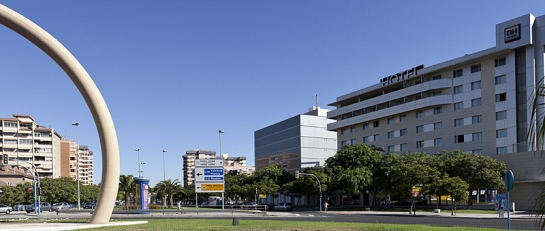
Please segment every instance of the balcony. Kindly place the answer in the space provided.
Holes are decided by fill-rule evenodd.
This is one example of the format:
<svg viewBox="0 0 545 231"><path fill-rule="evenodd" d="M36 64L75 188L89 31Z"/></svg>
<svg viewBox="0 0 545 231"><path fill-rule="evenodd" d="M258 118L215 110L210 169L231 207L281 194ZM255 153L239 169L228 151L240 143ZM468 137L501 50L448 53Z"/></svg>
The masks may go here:
<svg viewBox="0 0 545 231"><path fill-rule="evenodd" d="M340 128L350 126L355 124L362 123L390 116L420 109L435 106L441 105L452 104L452 95L439 95L437 96L429 97L394 106L380 110L361 115L346 119L331 123L327 125L327 129L331 131L336 130Z"/></svg>
<svg viewBox="0 0 545 231"><path fill-rule="evenodd" d="M399 90L385 94L375 97L353 104L344 107L338 108L327 113L327 118L333 118L341 116L348 113L362 109L367 109L366 113L370 113L377 110L377 105L383 105L387 103L391 106L390 107L399 105L401 104L410 103L411 99L407 100L400 101L400 99L407 97L409 98L414 95L421 95L425 92L432 90L443 89L452 87L452 79L438 79L412 86ZM411 100L420 100L415 98Z"/></svg>

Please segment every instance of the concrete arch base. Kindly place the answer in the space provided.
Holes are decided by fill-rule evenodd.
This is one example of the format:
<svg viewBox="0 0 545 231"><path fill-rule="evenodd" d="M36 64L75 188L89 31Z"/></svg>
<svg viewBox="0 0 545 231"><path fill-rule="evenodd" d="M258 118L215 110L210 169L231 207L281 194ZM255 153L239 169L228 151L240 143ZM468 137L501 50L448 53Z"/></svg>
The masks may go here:
<svg viewBox="0 0 545 231"><path fill-rule="evenodd" d="M111 115L105 102L97 87L89 75L77 60L63 45L47 32L33 22L16 12L5 6L0 4L0 23L10 29L19 34L34 44L44 52L58 64L70 78L82 95L92 114L97 128L100 140L103 160L102 167L102 176L97 206L91 218L90 223L97 224L108 223L112 214L117 193L120 171L120 162L118 142L114 125Z"/></svg>

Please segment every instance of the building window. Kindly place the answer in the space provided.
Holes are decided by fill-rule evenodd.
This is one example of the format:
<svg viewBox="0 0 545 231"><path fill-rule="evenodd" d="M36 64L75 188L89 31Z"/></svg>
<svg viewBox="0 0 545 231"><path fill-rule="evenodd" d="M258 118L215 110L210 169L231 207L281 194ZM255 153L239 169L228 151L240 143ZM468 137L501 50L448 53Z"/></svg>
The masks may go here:
<svg viewBox="0 0 545 231"><path fill-rule="evenodd" d="M353 125L350 129L351 134L352 133L356 131L356 127L354 126Z"/></svg>
<svg viewBox="0 0 545 231"><path fill-rule="evenodd" d="M20 139L19 142L19 144L28 145L32 145L32 140L30 139Z"/></svg>
<svg viewBox="0 0 545 231"><path fill-rule="evenodd" d="M420 118L424 117L424 111L416 111L416 118Z"/></svg>
<svg viewBox="0 0 545 231"><path fill-rule="evenodd" d="M437 80L442 78L441 75L435 75L437 76L433 76L432 79L433 80Z"/></svg>
<svg viewBox="0 0 545 231"><path fill-rule="evenodd" d="M367 137L363 137L363 143L368 143L369 141L369 136L365 136Z"/></svg>
<svg viewBox="0 0 545 231"><path fill-rule="evenodd" d="M366 130L370 128L370 127L368 123L364 123L366 124L363 124L363 130Z"/></svg>
<svg viewBox="0 0 545 231"><path fill-rule="evenodd" d="M506 65L506 58L504 57L500 58L495 59L495 67L497 67L501 66Z"/></svg>
<svg viewBox="0 0 545 231"><path fill-rule="evenodd" d="M459 135L455 136L455 143L463 143L464 141L464 135Z"/></svg>
<svg viewBox="0 0 545 231"><path fill-rule="evenodd" d="M442 122L436 122L438 123L434 123L434 130L441 130L442 128Z"/></svg>
<svg viewBox="0 0 545 231"><path fill-rule="evenodd" d="M498 129L500 130L496 130L496 138L508 137L507 136L507 129Z"/></svg>
<svg viewBox="0 0 545 231"><path fill-rule="evenodd" d="M507 115L506 111L498 111L500 112L496 112L496 120L502 120L507 119Z"/></svg>
<svg viewBox="0 0 545 231"><path fill-rule="evenodd" d="M406 143L402 143L401 145L400 143L400 151L406 151L407 149L407 144Z"/></svg>
<svg viewBox="0 0 545 231"><path fill-rule="evenodd" d="M393 138L394 138L394 132L392 131L388 132L387 135L388 139Z"/></svg>
<svg viewBox="0 0 545 231"><path fill-rule="evenodd" d="M394 152L395 150L395 145L391 145L389 146L388 147L388 151L390 152Z"/></svg>
<svg viewBox="0 0 545 231"><path fill-rule="evenodd" d="M481 89L481 81L475 81L477 82L472 82L471 85L471 90L474 90Z"/></svg>
<svg viewBox="0 0 545 231"><path fill-rule="evenodd" d="M463 109L463 102L457 102L459 103L454 103L454 110L457 111L455 110L459 110Z"/></svg>
<svg viewBox="0 0 545 231"><path fill-rule="evenodd" d="M471 73L473 73L480 72L481 70L481 64L479 64L471 66Z"/></svg>
<svg viewBox="0 0 545 231"><path fill-rule="evenodd" d="M472 141L477 141L482 139L482 133L480 132L478 133L473 133L472 136Z"/></svg>
<svg viewBox="0 0 545 231"><path fill-rule="evenodd" d="M496 102L501 102L506 101L506 93L499 93L501 94L496 94L495 96Z"/></svg>
<svg viewBox="0 0 545 231"><path fill-rule="evenodd" d="M475 149L477 150L472 150L472 153L476 154L480 156L482 155L482 149Z"/></svg>
<svg viewBox="0 0 545 231"><path fill-rule="evenodd" d="M462 118L458 119L455 119L455 127L463 126L464 124L464 119Z"/></svg>
<svg viewBox="0 0 545 231"><path fill-rule="evenodd" d="M471 104L472 104L472 108L473 107L481 106L481 98L476 98L478 99L472 99Z"/></svg>
<svg viewBox="0 0 545 231"><path fill-rule="evenodd" d="M455 86L453 90L454 90L454 94L458 94L463 93L463 85L458 85L460 86Z"/></svg>
<svg viewBox="0 0 545 231"><path fill-rule="evenodd" d="M416 133L420 133L424 132L424 128L421 124L421 126L417 126L416 129Z"/></svg>
<svg viewBox="0 0 545 231"><path fill-rule="evenodd" d="M375 134L374 137L374 141L378 141L380 139L380 135L379 134Z"/></svg>
<svg viewBox="0 0 545 231"><path fill-rule="evenodd" d="M453 73L453 78L461 77L463 74L463 70L461 69L457 69L459 70L454 70Z"/></svg>
<svg viewBox="0 0 545 231"><path fill-rule="evenodd" d="M18 126L17 127L17 122L4 122L4 127L8 127L17 128Z"/></svg>
<svg viewBox="0 0 545 231"><path fill-rule="evenodd" d="M373 123L373 127L379 127L379 121L374 121Z"/></svg>
<svg viewBox="0 0 545 231"><path fill-rule="evenodd" d="M482 115L478 115L476 116L472 116L472 124L478 124L482 122Z"/></svg>
<svg viewBox="0 0 545 231"><path fill-rule="evenodd" d="M434 110L434 114L441 114L442 110L442 107L435 107Z"/></svg>
<svg viewBox="0 0 545 231"><path fill-rule="evenodd" d="M404 115L400 115L399 118L400 122L402 122L406 121L406 117L407 118L405 114Z"/></svg>
<svg viewBox="0 0 545 231"><path fill-rule="evenodd" d="M497 147L497 154L506 154L507 152L507 147Z"/></svg>
<svg viewBox="0 0 545 231"><path fill-rule="evenodd" d="M441 146L442 144L442 138L438 138L434 139L434 146Z"/></svg>
<svg viewBox="0 0 545 231"><path fill-rule="evenodd" d="M407 129L401 129L400 132L400 136L406 136L407 132Z"/></svg>
<svg viewBox="0 0 545 231"><path fill-rule="evenodd" d="M419 148L423 148L424 146L424 141L417 141L416 143L416 147Z"/></svg>
<svg viewBox="0 0 545 231"><path fill-rule="evenodd" d="M341 134L343 135L347 134L347 129L343 128L342 130L341 128Z"/></svg>
<svg viewBox="0 0 545 231"><path fill-rule="evenodd" d="M345 146L348 145L347 141L341 141L341 146Z"/></svg>
<svg viewBox="0 0 545 231"><path fill-rule="evenodd" d="M394 122L394 118L388 118L387 123L388 124L393 124Z"/></svg>
<svg viewBox="0 0 545 231"><path fill-rule="evenodd" d="M495 85L497 85L506 83L506 76L504 75L500 76L495 77Z"/></svg>
<svg viewBox="0 0 545 231"><path fill-rule="evenodd" d="M351 139L350 142L351 145L355 145L356 143L356 139Z"/></svg>

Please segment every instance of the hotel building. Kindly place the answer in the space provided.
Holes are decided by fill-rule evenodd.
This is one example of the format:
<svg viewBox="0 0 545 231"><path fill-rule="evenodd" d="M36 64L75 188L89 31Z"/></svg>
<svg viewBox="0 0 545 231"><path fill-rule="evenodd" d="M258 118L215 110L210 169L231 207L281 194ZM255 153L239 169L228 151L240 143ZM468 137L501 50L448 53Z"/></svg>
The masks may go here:
<svg viewBox="0 0 545 231"><path fill-rule="evenodd" d="M335 121L326 117L328 110L317 107L312 108L306 113L297 115L254 132L254 142L256 166L256 171L264 167L274 164L278 164L288 171L293 172L302 168L318 166L323 166L326 159L336 154L337 148L337 134L327 130L327 125Z"/></svg>
<svg viewBox="0 0 545 231"><path fill-rule="evenodd" d="M400 153L407 152L424 152L432 154L445 150L460 150L493 157L506 163L508 169L513 170L515 178L515 185L511 194L512 201L517 203L517 209L530 209L537 189L545 180L545 176L540 174L545 163L539 154L535 154L534 137L528 135L532 125L532 106L536 88L543 86L545 46L545 16L535 17L529 14L496 25L496 43L493 47L450 60L429 66L420 65L386 77L377 78L377 83L359 90L340 96L330 105L337 108L327 113L328 118L336 121L328 125L328 130L337 132L338 146L360 143L364 143ZM545 111L542 106L538 111L541 116Z"/></svg>

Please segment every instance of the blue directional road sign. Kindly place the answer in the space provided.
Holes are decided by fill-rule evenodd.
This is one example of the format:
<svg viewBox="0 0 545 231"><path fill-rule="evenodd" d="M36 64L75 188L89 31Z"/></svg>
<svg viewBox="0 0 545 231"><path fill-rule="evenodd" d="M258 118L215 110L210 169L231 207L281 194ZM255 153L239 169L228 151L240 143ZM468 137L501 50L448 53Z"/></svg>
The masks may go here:
<svg viewBox="0 0 545 231"><path fill-rule="evenodd" d="M195 168L195 177L196 181L224 181L224 169L222 168L213 168L207 167L209 168Z"/></svg>

